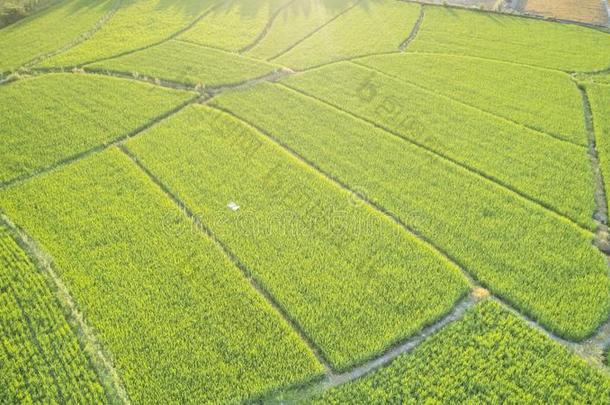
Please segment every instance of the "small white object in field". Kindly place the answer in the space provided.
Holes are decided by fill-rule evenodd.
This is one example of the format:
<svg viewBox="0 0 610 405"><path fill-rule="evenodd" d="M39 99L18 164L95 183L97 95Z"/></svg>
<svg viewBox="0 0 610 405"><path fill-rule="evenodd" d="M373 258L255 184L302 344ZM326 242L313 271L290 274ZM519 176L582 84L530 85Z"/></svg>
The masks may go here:
<svg viewBox="0 0 610 405"><path fill-rule="evenodd" d="M232 201L226 206L233 211L237 211L240 207L234 202Z"/></svg>

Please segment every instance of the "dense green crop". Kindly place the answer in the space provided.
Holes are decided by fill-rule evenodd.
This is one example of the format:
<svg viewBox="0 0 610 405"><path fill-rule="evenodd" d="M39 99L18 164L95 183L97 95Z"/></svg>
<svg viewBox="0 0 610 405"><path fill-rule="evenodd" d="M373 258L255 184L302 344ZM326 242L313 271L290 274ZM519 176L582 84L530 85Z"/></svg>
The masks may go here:
<svg viewBox="0 0 610 405"><path fill-rule="evenodd" d="M288 156L254 130L226 114L203 107L193 106L150 130L146 135L128 142L129 149L210 226L211 230L230 248L301 326L335 368L342 369L370 357L414 333L449 311L453 303L466 292L466 284L458 269L418 240L366 206L362 206L349 194L320 177L297 160ZM241 207L235 212L226 207L232 201Z"/></svg>
<svg viewBox="0 0 610 405"><path fill-rule="evenodd" d="M581 95L569 75L564 73L516 65L504 62L454 55L443 55L408 53L375 56L359 59L357 63L382 71L402 81L417 85L476 107L583 146L587 146L587 137L584 124Z"/></svg>
<svg viewBox="0 0 610 405"><path fill-rule="evenodd" d="M493 301L488 300L471 309L464 318L447 327L410 353L401 356L390 365L361 379L330 390L320 396L315 402L328 404L413 403L441 404L450 403L610 403L610 380L608 376L590 367L582 360L528 325Z"/></svg>
<svg viewBox="0 0 610 405"><path fill-rule="evenodd" d="M205 236L125 155L113 148L0 193L0 206L53 256L58 272L102 344L110 353L131 399L136 403L204 402L211 401L219 403L235 402L280 386L302 381L318 375L323 370L311 352L282 318L250 285L240 272L210 239Z"/></svg>
<svg viewBox="0 0 610 405"><path fill-rule="evenodd" d="M596 149L599 155L599 162L603 178L608 206L610 206L610 85L588 85L587 90L590 100L592 110L594 127L595 133Z"/></svg>
<svg viewBox="0 0 610 405"><path fill-rule="evenodd" d="M186 0L170 1L148 0L123 0L121 7L105 25L88 40L73 48L44 62L42 66L75 66L103 59L151 45L163 40L182 29L215 4L215 0Z"/></svg>
<svg viewBox="0 0 610 405"><path fill-rule="evenodd" d="M95 69L129 72L134 72L158 78L193 84L215 85L239 82L250 78L262 76L275 70L277 66L216 49L181 41L172 40L148 49L86 66Z"/></svg>
<svg viewBox="0 0 610 405"><path fill-rule="evenodd" d="M490 182L413 145L315 100L301 95L280 85L265 84L245 91L223 94L213 101L262 128L321 168L388 209L454 257L483 283L549 328L569 338L581 339L593 332L597 326L607 318L610 306L610 283L605 258L591 243L593 235Z"/></svg>
<svg viewBox="0 0 610 405"><path fill-rule="evenodd" d="M416 51L468 55L565 70L594 70L606 68L610 65L610 35L596 30L575 25L559 24L524 18L517 18L504 15L474 12L449 8L427 6L423 23L416 38L409 46L409 50Z"/></svg>
<svg viewBox="0 0 610 405"><path fill-rule="evenodd" d="M231 51L237 51L247 46L255 40L258 35L262 33L268 21L277 10L287 4L291 0L261 0L257 1L245 0L234 0L223 3L189 30L182 34L179 38L200 44L220 48Z"/></svg>
<svg viewBox="0 0 610 405"><path fill-rule="evenodd" d="M192 98L195 94L157 87L143 83L121 79L92 75L62 74L51 74L14 82L0 87L0 135L2 139L0 146L0 183L28 174L101 144L108 143L121 136L129 133L165 112Z"/></svg>
<svg viewBox="0 0 610 405"><path fill-rule="evenodd" d="M82 349L74 332L66 320L56 298L49 288L44 277L33 265L29 259L16 243L3 225L0 225L0 403L98 403L105 400L104 392Z"/></svg>
<svg viewBox="0 0 610 405"><path fill-rule="evenodd" d="M247 53L251 56L264 59L268 59L273 57L286 50L291 46L311 34L317 29L324 25L356 3L358 0L298 0L292 2L280 12L274 20L269 30L259 43ZM366 4L364 0L360 0L359 4Z"/></svg>
<svg viewBox="0 0 610 405"><path fill-rule="evenodd" d="M343 62L287 78L286 83L323 99L333 104L392 130L409 141L421 144L437 153L459 162L551 207L589 229L594 229L593 215L594 209L594 183L586 148L567 143L544 134L530 130L404 82L350 63Z"/></svg>
<svg viewBox="0 0 610 405"><path fill-rule="evenodd" d="M378 52L397 51L400 45L409 35L418 18L420 9L419 5L390 0L381 0L377 1L361 3L306 39L288 52L273 60L278 63L292 68L301 69L326 63L339 59Z"/></svg>
<svg viewBox="0 0 610 405"><path fill-rule="evenodd" d="M97 1L93 3L89 0L69 0L52 7L40 13L25 19L15 24L0 30L0 72L11 71L16 69L39 56L57 50L75 40L84 32L90 30L113 6L113 0Z"/></svg>

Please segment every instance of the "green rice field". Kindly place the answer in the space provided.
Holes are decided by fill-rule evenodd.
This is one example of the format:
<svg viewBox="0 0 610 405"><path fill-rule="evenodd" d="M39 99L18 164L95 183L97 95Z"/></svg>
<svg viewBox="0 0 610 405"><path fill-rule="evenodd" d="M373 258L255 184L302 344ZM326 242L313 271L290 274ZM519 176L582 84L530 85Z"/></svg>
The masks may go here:
<svg viewBox="0 0 610 405"><path fill-rule="evenodd" d="M0 30L0 404L166 404L385 404L610 403L610 230L610 30L494 12L397 0L60 0Z"/></svg>

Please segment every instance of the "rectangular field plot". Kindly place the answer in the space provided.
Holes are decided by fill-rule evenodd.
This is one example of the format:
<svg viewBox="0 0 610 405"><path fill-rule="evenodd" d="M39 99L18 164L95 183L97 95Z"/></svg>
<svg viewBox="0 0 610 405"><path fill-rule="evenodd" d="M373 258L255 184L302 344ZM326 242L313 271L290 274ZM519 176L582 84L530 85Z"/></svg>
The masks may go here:
<svg viewBox="0 0 610 405"><path fill-rule="evenodd" d="M171 40L160 45L113 59L109 59L86 67L95 70L105 70L143 74L152 77L190 84L215 85L235 83L251 78L260 77L277 69L278 67L268 63L244 57L231 53L199 45L181 41Z"/></svg>
<svg viewBox="0 0 610 405"><path fill-rule="evenodd" d="M193 27L182 34L179 38L196 43L231 51L238 51L248 46L264 31L267 24L276 12L289 3L291 0L260 0L256 1L246 0L236 0L222 3Z"/></svg>
<svg viewBox="0 0 610 405"><path fill-rule="evenodd" d="M460 403L610 403L610 378L605 374L589 366L581 359L528 325L493 301L485 301L468 311L464 318L448 326L436 335L429 338L411 353L402 355L387 367L374 372L361 379L330 390L318 397L313 403L417 403L421 402Z"/></svg>
<svg viewBox="0 0 610 405"><path fill-rule="evenodd" d="M4 226L0 223L0 334L1 338L0 351L0 403L100 403L106 401L106 396L98 379L81 347L76 334L66 320L55 295L51 291L44 276L35 267Z"/></svg>
<svg viewBox="0 0 610 405"><path fill-rule="evenodd" d="M610 85L587 85L587 91L591 105L595 135L596 147L599 157L599 163L602 174L607 201L608 206L610 206Z"/></svg>
<svg viewBox="0 0 610 405"><path fill-rule="evenodd" d="M312 34L318 29L347 10L357 2L357 0L297 0L282 8L280 12L274 17L271 25L267 33L252 49L247 52L250 56L263 59L269 59L285 51L291 46L299 41Z"/></svg>
<svg viewBox="0 0 610 405"><path fill-rule="evenodd" d="M158 43L185 28L211 7L218 2L214 0L179 0L171 1L149 0L124 0L117 11L105 25L88 40L71 49L44 62L42 66L76 66L119 55Z"/></svg>
<svg viewBox="0 0 610 405"><path fill-rule="evenodd" d="M14 82L0 87L0 132L2 139L0 146L0 183L30 174L99 145L110 142L133 131L162 114L193 98L197 94L158 87L133 81L92 75L62 74L50 74Z"/></svg>
<svg viewBox="0 0 610 405"><path fill-rule="evenodd" d="M574 25L560 24L532 19L493 14L482 13L439 7L427 7L422 25L416 38L409 46L410 51L468 55L570 71L575 70L585 71L603 69L610 65L608 58L610 51L610 35L596 30Z"/></svg>
<svg viewBox="0 0 610 405"><path fill-rule="evenodd" d="M140 137L127 142L129 149L207 224L213 233L229 248L300 326L335 369L344 369L382 352L397 342L411 336L448 312L456 301L467 292L466 282L458 269L429 247L393 223L375 212L352 195L321 177L296 159L289 156L253 129L228 115L206 107L192 106Z"/></svg>
<svg viewBox="0 0 610 405"><path fill-rule="evenodd" d="M24 64L38 57L56 50L68 45L86 31L91 30L104 15L112 9L114 1L110 0L93 2L86 0L68 0L49 8L21 21L0 30L0 73L15 70Z"/></svg>
<svg viewBox="0 0 610 405"><path fill-rule="evenodd" d="M52 256L59 273L86 319L111 357L133 403L209 402L224 403L239 402L284 385L306 381L320 374L323 368L293 330L250 284L215 244L201 232L183 213L126 155L113 148L7 190L0 194L0 206Z"/></svg>
<svg viewBox="0 0 610 405"><path fill-rule="evenodd" d="M409 142L417 144L440 155L463 165L552 208L586 228L594 229L593 215L594 209L594 183L586 148L571 144L503 120L447 98L396 79L351 63L338 63L287 78L284 82L291 87L297 88L392 131Z"/></svg>
<svg viewBox="0 0 610 405"><path fill-rule="evenodd" d="M608 13L603 0L526 0L521 11L532 14L559 19L575 21L603 26L607 26L608 22Z"/></svg>
<svg viewBox="0 0 610 405"><path fill-rule="evenodd" d="M568 74L473 57L465 57L458 55L404 53L398 54L375 56L357 60L356 63L384 72L401 81L414 84L532 128L549 133L554 136L583 146L587 146L587 136L584 123L582 101L580 93Z"/></svg>
<svg viewBox="0 0 610 405"><path fill-rule="evenodd" d="M499 186L425 150L309 97L300 94L281 85L263 84L248 90L223 94L212 101L263 129L309 161L388 210L451 256L482 283L552 330L568 338L581 339L589 335L607 318L610 307L610 282L605 258L592 244L592 234Z"/></svg>
<svg viewBox="0 0 610 405"><path fill-rule="evenodd" d="M418 18L420 11L420 5L390 0L359 2L347 12L298 44L287 52L272 60L277 63L296 69L301 69L326 63L340 59L380 52L398 51L400 44L408 37Z"/></svg>

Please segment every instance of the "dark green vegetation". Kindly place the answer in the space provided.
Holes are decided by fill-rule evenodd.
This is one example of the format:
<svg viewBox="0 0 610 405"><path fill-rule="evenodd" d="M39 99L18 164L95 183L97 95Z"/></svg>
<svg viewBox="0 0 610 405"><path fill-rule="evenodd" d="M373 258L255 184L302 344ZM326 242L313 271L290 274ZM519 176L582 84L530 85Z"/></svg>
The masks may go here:
<svg viewBox="0 0 610 405"><path fill-rule="evenodd" d="M345 403L610 403L610 381L605 356L610 325L610 284L606 203L610 188L610 34L583 27L392 0L63 0L0 31L0 214L8 229L0 228L0 403L244 403L292 399Z"/></svg>
<svg viewBox="0 0 610 405"><path fill-rule="evenodd" d="M3 0L0 4L0 28L4 27L28 16L55 3L59 2L61 0Z"/></svg>
<svg viewBox="0 0 610 405"><path fill-rule="evenodd" d="M428 339L411 353L400 357L388 367L373 373L360 380L329 391L317 399L317 403L401 403L405 402L448 403L606 403L610 402L610 379L605 375L588 367L583 361L556 343L548 340L544 335L532 329L516 316L508 312L495 302L488 300L471 309L460 321L448 326L438 334Z"/></svg>
<svg viewBox="0 0 610 405"><path fill-rule="evenodd" d="M87 358L75 333L65 318L56 296L51 290L44 276L32 263L26 254L18 245L4 225L0 225L0 403L46 403L57 402L92 403L106 400L104 392Z"/></svg>

